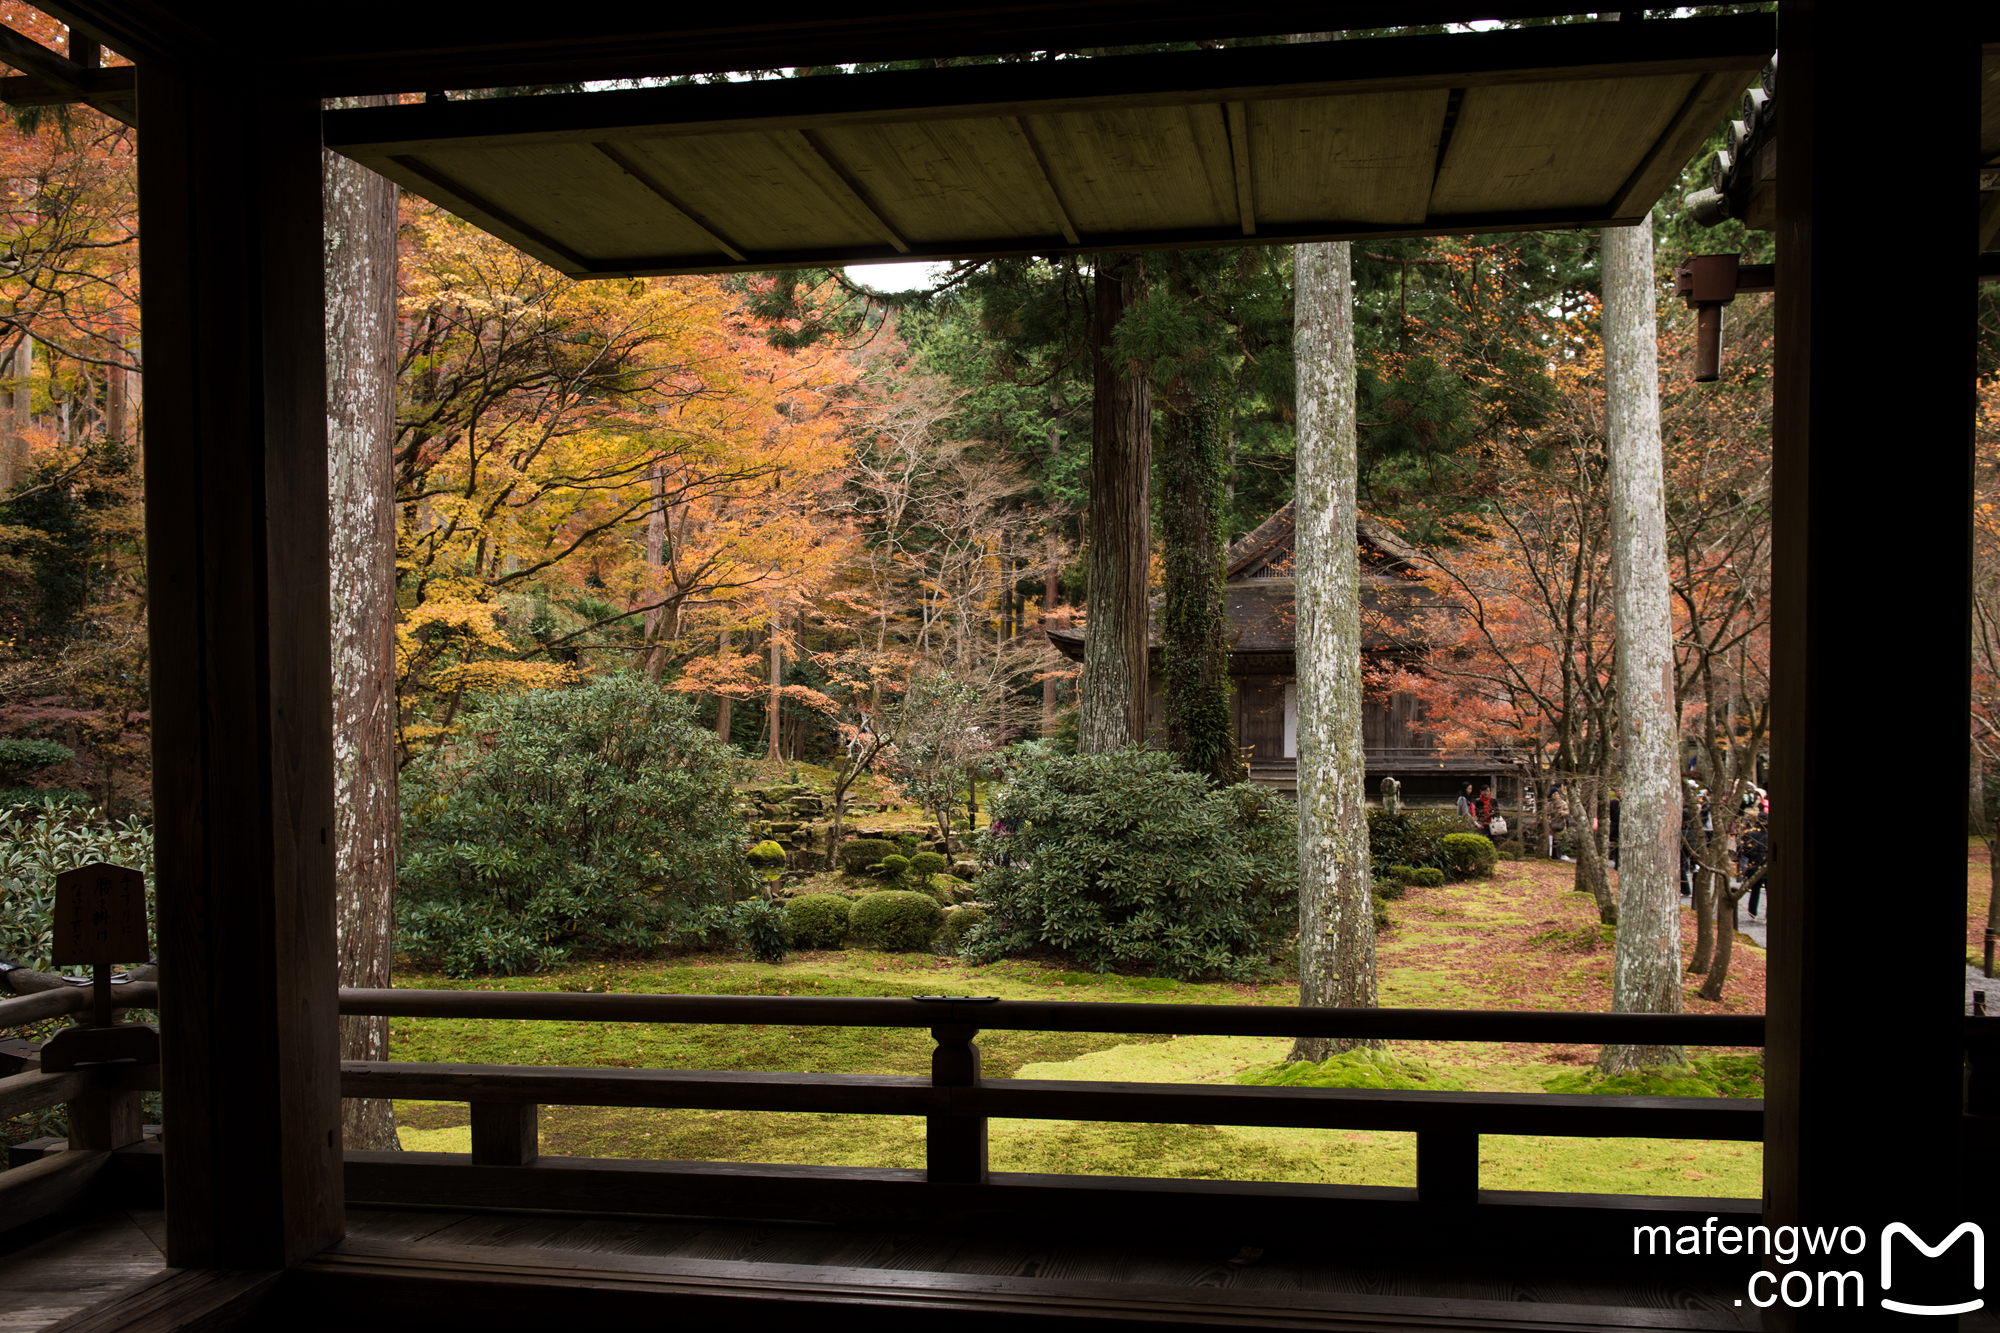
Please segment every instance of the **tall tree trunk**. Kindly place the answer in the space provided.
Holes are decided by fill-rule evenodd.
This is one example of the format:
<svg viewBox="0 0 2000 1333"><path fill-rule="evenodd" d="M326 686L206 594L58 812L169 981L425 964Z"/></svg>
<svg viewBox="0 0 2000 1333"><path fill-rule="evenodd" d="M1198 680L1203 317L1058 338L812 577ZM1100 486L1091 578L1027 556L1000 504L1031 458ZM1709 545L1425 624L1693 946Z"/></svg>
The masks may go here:
<svg viewBox="0 0 2000 1333"><path fill-rule="evenodd" d="M1598 906L1601 924L1616 925L1618 909L1609 881L1609 872L1590 824L1595 807L1594 780L1585 778L1573 781L1569 789L1571 808L1569 832L1571 844L1575 851L1574 890L1589 894Z"/></svg>
<svg viewBox="0 0 2000 1333"><path fill-rule="evenodd" d="M1614 615L1618 633L1616 664L1622 761L1621 864L1613 995L1615 1012L1678 1013L1683 1007L1679 893L1681 793L1677 777L1679 738L1673 683L1674 661L1664 514L1663 462L1660 435L1653 241L1650 214L1638 226L1606 228L1602 235L1604 304L1602 317L1608 415ZM1683 1061L1681 1047L1606 1046L1599 1065L1607 1073Z"/></svg>
<svg viewBox="0 0 2000 1333"><path fill-rule="evenodd" d="M1142 296L1143 272L1137 255L1103 255L1094 281L1092 455L1089 474L1088 612L1084 662L1079 684L1081 711L1078 749L1083 753L1105 752L1145 741L1149 622L1151 395L1147 381L1129 375L1111 359L1110 344L1117 322Z"/></svg>
<svg viewBox="0 0 2000 1333"><path fill-rule="evenodd" d="M1349 243L1337 242L1294 246L1296 395L1298 805L1300 900L1298 948L1301 1006L1375 1007L1377 998L1371 871L1364 786L1363 701L1357 524L1356 385ZM1316 1061L1364 1042L1307 1037L1296 1042L1290 1058Z"/></svg>
<svg viewBox="0 0 2000 1333"><path fill-rule="evenodd" d="M726 745L730 742L732 702L731 696L726 695L717 695L717 711L716 732L718 740ZM731 629L725 628L721 631L719 647L721 655L727 658L731 653L733 646Z"/></svg>
<svg viewBox="0 0 2000 1333"><path fill-rule="evenodd" d="M333 732L336 773L335 854L339 984L377 989L389 986L394 945L393 903L399 827L395 699L396 517L393 476L398 191L394 183L330 151L323 155L323 178L333 683ZM352 1149L399 1148L392 1101L369 1099L343 1102L343 1146ZM342 1059L380 1062L389 1059L387 1018L342 1018ZM388 105L393 97L342 99L344 105Z"/></svg>
<svg viewBox="0 0 2000 1333"><path fill-rule="evenodd" d="M659 571L664 564L667 511L664 502L664 465L656 462L650 470L652 501L644 536L644 559L649 570ZM646 612L643 621L645 650L644 669L649 679L657 685L662 674L667 654L661 630L666 608L658 607Z"/></svg>
<svg viewBox="0 0 2000 1333"><path fill-rule="evenodd" d="M1164 674L1162 719L1166 743L1182 767L1224 786L1240 780L1229 709L1227 624L1221 576L1221 473L1216 400L1211 392L1167 413L1160 469L1160 508L1165 566L1165 592L1160 636Z"/></svg>
<svg viewBox="0 0 2000 1333"><path fill-rule="evenodd" d="M4 439L0 439L0 495L26 481L29 469L28 430L31 424L33 345L31 337L23 331L12 354L9 375L14 382L8 394L11 411L5 424Z"/></svg>
<svg viewBox="0 0 2000 1333"><path fill-rule="evenodd" d="M1055 555L1055 540L1052 534L1049 539L1050 549L1045 569L1042 614L1045 635L1051 623L1051 617L1059 596L1059 568ZM1057 727L1057 683L1053 671L1045 672L1042 684L1041 731L1043 737L1054 737Z"/></svg>
<svg viewBox="0 0 2000 1333"><path fill-rule="evenodd" d="M781 736L782 638L776 617L772 618L769 636L770 694L768 709L768 759L774 761L782 760Z"/></svg>

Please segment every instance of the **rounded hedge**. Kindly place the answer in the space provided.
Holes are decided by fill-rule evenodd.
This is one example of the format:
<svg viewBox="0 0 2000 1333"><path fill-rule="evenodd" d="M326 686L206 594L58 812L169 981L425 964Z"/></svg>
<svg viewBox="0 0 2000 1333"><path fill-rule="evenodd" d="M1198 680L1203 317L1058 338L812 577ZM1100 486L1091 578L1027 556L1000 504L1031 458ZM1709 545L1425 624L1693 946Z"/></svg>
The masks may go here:
<svg viewBox="0 0 2000 1333"><path fill-rule="evenodd" d="M1440 887L1447 881L1444 871L1435 867L1426 866L1413 869L1406 883L1421 887Z"/></svg>
<svg viewBox="0 0 2000 1333"><path fill-rule="evenodd" d="M845 873L858 876L867 874L872 867L882 862L886 856L897 854L899 850L896 844L883 839L858 838L841 844L837 853L841 867Z"/></svg>
<svg viewBox="0 0 2000 1333"><path fill-rule="evenodd" d="M950 864L945 857L935 852L921 852L909 858L909 870L918 876L923 878L944 872Z"/></svg>
<svg viewBox="0 0 2000 1333"><path fill-rule="evenodd" d="M1452 878L1463 879L1492 876L1497 860L1497 852L1491 839L1479 834L1461 833L1444 836L1440 843Z"/></svg>
<svg viewBox="0 0 2000 1333"><path fill-rule="evenodd" d="M837 949L842 945L850 927L851 906L846 898L832 894L804 894L789 900L786 909L792 946L799 949Z"/></svg>
<svg viewBox="0 0 2000 1333"><path fill-rule="evenodd" d="M957 906L944 912L942 926L936 938L936 947L940 953L955 954L965 935L971 928L987 919L987 913L977 906Z"/></svg>
<svg viewBox="0 0 2000 1333"><path fill-rule="evenodd" d="M907 951L928 949L943 924L944 914L936 900L926 894L895 890L887 890L863 895L853 907L850 919L851 929L867 943L883 950Z"/></svg>

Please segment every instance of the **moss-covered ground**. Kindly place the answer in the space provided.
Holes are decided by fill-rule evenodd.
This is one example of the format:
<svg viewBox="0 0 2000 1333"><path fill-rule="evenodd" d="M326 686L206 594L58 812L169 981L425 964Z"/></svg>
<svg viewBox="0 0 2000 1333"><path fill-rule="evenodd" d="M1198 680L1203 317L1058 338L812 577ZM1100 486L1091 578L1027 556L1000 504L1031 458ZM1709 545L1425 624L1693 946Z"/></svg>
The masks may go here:
<svg viewBox="0 0 2000 1333"><path fill-rule="evenodd" d="M1608 1008L1610 948L1588 898L1572 893L1567 863L1502 862L1493 879L1414 891L1389 907L1393 924L1380 943L1382 1002L1396 1006L1561 1009ZM1277 969L1260 984L1201 984L1075 972L1060 959L1010 960L974 970L953 959L852 950L797 954L775 966L723 955L596 963L541 976L462 982L404 972L398 985L680 993L900 996L943 992L1087 1001L1291 1004L1297 982ZM922 1030L396 1020L392 1044L395 1059L566 1065L917 1074L928 1071L930 1040ZM1242 1128L994 1121L990 1156L994 1170L1407 1185L1414 1183L1414 1139L1408 1134ZM923 1126L919 1118L551 1107L543 1109L542 1150L552 1154L914 1167L923 1161ZM1747 1197L1761 1194L1761 1149L1751 1143L1491 1137L1482 1140L1482 1179L1486 1187ZM988 1032L979 1038L987 1077L1227 1084L1279 1064L1289 1047L1283 1039ZM1390 1056L1467 1089L1539 1093L1554 1077L1574 1086L1595 1056L1593 1048L1399 1042ZM404 1145L413 1149L468 1151L467 1109L457 1104L399 1103ZM1762 951L1739 941L1727 998L1716 1006L1690 998L1690 1009L1756 1012L1763 1000Z"/></svg>

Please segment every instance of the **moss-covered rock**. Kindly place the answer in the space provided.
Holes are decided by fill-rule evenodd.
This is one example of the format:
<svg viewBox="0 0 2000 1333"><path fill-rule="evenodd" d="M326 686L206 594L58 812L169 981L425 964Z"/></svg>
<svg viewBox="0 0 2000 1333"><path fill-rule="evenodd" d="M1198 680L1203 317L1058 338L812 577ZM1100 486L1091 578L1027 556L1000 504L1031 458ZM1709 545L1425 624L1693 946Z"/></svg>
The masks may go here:
<svg viewBox="0 0 2000 1333"><path fill-rule="evenodd" d="M754 868L760 871L782 870L787 862L787 852L777 841L766 839L752 846L746 854L746 858Z"/></svg>
<svg viewBox="0 0 2000 1333"><path fill-rule="evenodd" d="M1236 1082L1255 1085L1378 1089L1383 1090L1463 1090L1463 1083L1421 1062L1380 1050L1358 1048L1318 1062L1296 1061L1245 1071L1236 1076Z"/></svg>
<svg viewBox="0 0 2000 1333"><path fill-rule="evenodd" d="M886 856L898 854L898 847L887 840L863 837L842 843L837 853L842 870L849 875L866 875L872 867L881 863Z"/></svg>
<svg viewBox="0 0 2000 1333"><path fill-rule="evenodd" d="M1604 1078L1595 1068L1558 1074L1542 1081L1545 1090L1554 1093L1604 1095L1756 1098L1764 1095L1762 1055L1741 1056L1698 1056L1685 1065L1648 1068Z"/></svg>

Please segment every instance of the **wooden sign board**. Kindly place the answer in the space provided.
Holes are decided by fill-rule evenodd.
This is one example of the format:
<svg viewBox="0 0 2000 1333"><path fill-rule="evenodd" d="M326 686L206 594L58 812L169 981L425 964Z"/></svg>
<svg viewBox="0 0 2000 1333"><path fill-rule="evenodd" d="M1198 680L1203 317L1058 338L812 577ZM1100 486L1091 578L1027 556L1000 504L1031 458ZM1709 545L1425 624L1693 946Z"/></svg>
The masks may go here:
<svg viewBox="0 0 2000 1333"><path fill-rule="evenodd" d="M150 952L143 876L139 871L105 863L91 863L57 875L53 926L53 960L56 965L139 963L149 960Z"/></svg>

